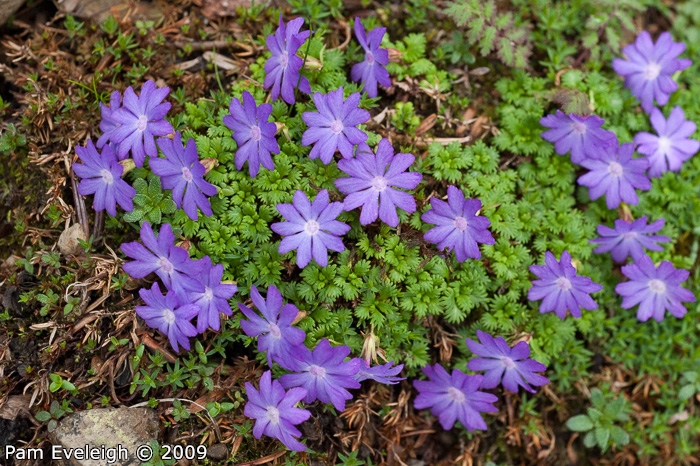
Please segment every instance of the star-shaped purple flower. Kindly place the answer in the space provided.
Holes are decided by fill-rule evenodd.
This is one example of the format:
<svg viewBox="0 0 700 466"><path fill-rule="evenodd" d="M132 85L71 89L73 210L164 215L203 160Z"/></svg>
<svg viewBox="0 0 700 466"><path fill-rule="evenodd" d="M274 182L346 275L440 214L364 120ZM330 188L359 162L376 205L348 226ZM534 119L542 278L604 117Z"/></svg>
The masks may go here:
<svg viewBox="0 0 700 466"><path fill-rule="evenodd" d="M170 103L162 102L169 94L169 87L157 88L153 80L148 80L142 87L141 94L137 97L131 85L125 91L121 108L112 111L110 119L120 125L110 132L110 140L118 145L118 155L120 159L124 159L130 150L136 167L143 166L146 154L150 157L158 157L155 141L155 136L166 136L174 131L172 125L164 118L171 107Z"/></svg>
<svg viewBox="0 0 700 466"><path fill-rule="evenodd" d="M72 167L75 174L82 178L78 186L78 193L83 196L94 194L93 208L97 211L106 210L112 217L116 216L116 204L118 203L124 210L129 212L133 210L133 204L132 200L136 193L135 189L122 179L123 167L118 161L115 153L109 145L104 147L101 154L97 152L92 140L89 140L85 148L78 146L76 152L83 164L74 164Z"/></svg>
<svg viewBox="0 0 700 466"><path fill-rule="evenodd" d="M220 264L213 265L210 256L205 256L197 262L201 263L201 273L195 277L205 289L201 292L194 292L188 293L189 301L199 306L200 310L197 321L197 332L204 333L208 327L217 332L220 328L220 324L221 320L219 314L232 315L232 310L228 302L238 289L236 285L221 283L224 271L224 266Z"/></svg>
<svg viewBox="0 0 700 466"><path fill-rule="evenodd" d="M352 399L352 394L346 390L360 388L360 383L353 378L359 369L359 362L355 360L344 362L345 358L350 354L350 348L346 346L331 347L327 339L322 339L316 346L313 352L302 346L294 352L294 361L292 370L297 373L283 375L280 379L283 387L287 388L300 386L308 390L304 401L309 404L317 399L324 403L330 403L339 411L343 411L347 400Z"/></svg>
<svg viewBox="0 0 700 466"><path fill-rule="evenodd" d="M535 373L545 371L547 366L530 358L530 346L522 340L511 349L503 337L494 337L477 329L478 343L470 339L466 339L466 343L470 351L476 355L482 357L470 360L467 367L473 371L487 371L479 388L489 389L496 388L501 382L505 389L516 394L519 386L532 393L536 392L529 384L540 386L547 384L549 380L543 376Z"/></svg>
<svg viewBox="0 0 700 466"><path fill-rule="evenodd" d="M370 366L364 359L356 358L357 362L359 365L359 370L354 377L357 382L361 382L367 380L372 380L378 383L385 384L396 384L405 379L405 377L398 377L404 366L403 364L393 366L394 362L391 361L381 365Z"/></svg>
<svg viewBox="0 0 700 466"><path fill-rule="evenodd" d="M615 228L612 229L604 225L598 225L597 232L602 237L591 240L591 242L601 244L593 252L598 254L610 252L614 261L620 263L624 262L630 254L635 263L645 256L644 248L653 251L663 251L662 247L655 243L660 242L670 242L670 238L658 235L650 235L662 229L666 220L662 218L648 225L647 224L647 217L644 216L630 223L621 219L615 221Z"/></svg>
<svg viewBox="0 0 700 466"><path fill-rule="evenodd" d="M303 343L306 335L304 331L291 325L299 312L296 306L289 304L282 306L283 302L281 294L275 286L271 285L268 289L267 300L263 299L256 287L252 285L250 295L254 304L263 317L262 318L256 313L241 303L238 304L239 309L250 320L240 320L240 326L249 337L258 337L258 352L267 351L268 366L272 366L273 359L284 368L293 368L292 356Z"/></svg>
<svg viewBox="0 0 700 466"><path fill-rule="evenodd" d="M658 108L653 108L650 115L651 124L657 132L658 136L645 132L638 133L634 138L634 143L638 145L637 152L647 155L650 162L648 173L650 177L660 177L665 171L679 171L683 163L694 155L700 148L700 142L689 138L696 130L696 123L686 120L683 110L679 107L674 107L669 116L668 120L664 119L662 112Z"/></svg>
<svg viewBox="0 0 700 466"><path fill-rule="evenodd" d="M345 247L340 237L350 230L350 226L335 219L343 211L343 203L339 202L329 203L329 195L327 190L321 190L311 204L305 193L299 190L294 193L293 204L278 204L277 209L286 221L272 224L271 229L284 237L279 246L279 253L283 254L297 249L297 265L303 269L310 261L312 257L320 266L325 267L328 263L328 249L338 252L344 251Z"/></svg>
<svg viewBox="0 0 700 466"><path fill-rule="evenodd" d="M206 217L212 215L211 205L208 197L217 194L217 188L204 179L205 167L200 163L195 142L192 138L188 140L186 146L183 146L180 133L176 131L174 139L159 138L157 143L166 158L151 158L149 162L152 171L161 178L162 188L172 190L172 198L178 208L182 208L191 220L198 220L198 207Z"/></svg>
<svg viewBox="0 0 700 466"><path fill-rule="evenodd" d="M254 97L247 91L243 91L243 106L237 99L233 98L229 106L230 114L223 117L224 124L233 131L233 136L238 146L235 157L235 166L240 171L247 160L250 177L255 177L259 170L260 165L269 170L274 170L274 164L270 154L279 154L280 148L275 137L276 125L268 121L273 108L269 103L257 106Z"/></svg>
<svg viewBox="0 0 700 466"><path fill-rule="evenodd" d="M352 93L347 100L343 100L344 91L342 86L335 91L332 91L325 95L316 93L312 96L318 112L304 112L302 118L309 127L302 136L302 145L306 146L314 144L309 154L310 159L320 158L324 164L328 164L338 149L344 158L349 159L354 156L354 146L364 143L369 138L365 132L357 128L357 124L362 124L369 120L371 114L363 109L359 109L360 93Z"/></svg>
<svg viewBox="0 0 700 466"><path fill-rule="evenodd" d="M362 206L360 222L363 226L375 221L377 217L390 226L394 227L398 226L399 221L396 208L400 208L409 213L416 211L416 204L414 198L409 194L394 188L413 189L421 182L422 176L419 172L405 172L416 159L412 154L399 153L395 155L391 143L386 139L382 139L377 147L376 156L370 153L360 152L355 159L343 159L338 162L338 168L351 177L337 179L335 183L339 190L347 196L344 202L344 209L348 211Z"/></svg>
<svg viewBox="0 0 700 466"><path fill-rule="evenodd" d="M272 88L271 100L276 100L280 93L284 101L289 104L295 104L294 89L299 85L299 90L307 94L311 94L311 87L306 77L300 75L300 71L303 65L303 60L296 55L297 51L310 35L310 31L298 32L304 22L304 18L297 18L285 24L280 13L279 26L276 32L266 38L266 43L272 54L265 64L266 76L264 82L264 89Z"/></svg>
<svg viewBox="0 0 700 466"><path fill-rule="evenodd" d="M438 244L438 249L442 251L446 248L450 251L454 249L458 261L462 262L469 258L480 259L481 253L477 243L490 244L495 244L495 241L488 229L490 222L486 217L475 215L482 207L481 200L465 199L464 195L460 189L451 185L448 189L448 203L434 197L430 200L432 209L424 213L421 218L424 222L438 225L425 233L424 237L427 241Z"/></svg>
<svg viewBox="0 0 700 466"><path fill-rule="evenodd" d="M543 313L554 311L561 320L565 318L567 309L571 312L572 317L581 318L581 309L594 310L598 308L597 303L588 295L603 289L601 285L594 283L589 277L577 276L576 271L571 262L571 256L568 251L563 251L559 263L551 252L547 251L545 255L545 266L534 265L530 267L530 271L541 279L532 282L532 286L527 294L530 301L542 300L539 311Z"/></svg>
<svg viewBox="0 0 700 466"><path fill-rule="evenodd" d="M669 32L663 32L659 37L656 43L653 43L649 32L643 30L637 37L635 43L626 46L622 50L628 59L624 60L619 58L613 60L612 67L618 74L625 77L626 87L630 89L633 95L640 99L642 107L647 113L651 112L655 98L659 105L665 105L668 101L670 95L679 87L671 77L676 72L686 69L692 64L691 60L677 58L686 48L685 43L674 43Z"/></svg>
<svg viewBox="0 0 700 466"><path fill-rule="evenodd" d="M163 297L158 283L154 283L150 290L143 288L138 291L146 306L135 306L136 313L145 320L147 325L160 331L167 336L173 349L178 352L180 344L186 351L190 350L189 338L196 335L197 331L190 321L201 310L197 305L190 303L181 303L172 289Z"/></svg>
<svg viewBox="0 0 700 466"><path fill-rule="evenodd" d="M547 115L540 120L541 125L551 129L542 133L542 138L550 142L554 143L557 154L564 155L571 150L571 159L573 163L579 164L587 158L598 159L601 153L611 146L617 146L617 139L614 133L600 128L604 123L603 119L595 115L585 116L570 114L557 110L555 114Z"/></svg>
<svg viewBox="0 0 700 466"><path fill-rule="evenodd" d="M487 426L480 413L487 412L499 412L493 404L499 399L494 394L478 391L481 385L483 376L479 375L467 375L455 368L450 375L439 363L432 366L428 365L422 369L430 381L414 381L413 384L419 393L414 402L415 409L423 409L430 408L431 413L439 418L440 423L445 430L450 430L457 420L469 431L480 430L486 430Z"/></svg>
<svg viewBox="0 0 700 466"><path fill-rule="evenodd" d="M644 322L652 317L659 322L663 320L666 311L679 318L683 317L687 312L682 302L695 302L696 298L692 292L679 285L689 277L689 271L676 269L670 261L662 261L658 268L653 265L652 259L645 255L634 264L630 264L622 267L622 272L630 281L618 284L614 290L623 297L621 308L628 309L639 304L637 315L639 321Z"/></svg>
<svg viewBox="0 0 700 466"><path fill-rule="evenodd" d="M364 83L364 89L369 97L373 98L377 96L377 82L385 87L391 87L392 83L389 73L385 68L389 61L388 50L379 47L386 32L386 28L380 27L374 29L367 34L364 27L361 22L359 17L355 17L354 26L355 36L365 52L365 60L352 66L351 73L351 79L355 82L360 82Z"/></svg>
<svg viewBox="0 0 700 466"><path fill-rule="evenodd" d="M121 250L134 261L124 263L122 267L132 278L143 278L154 272L160 277L167 289L175 290L179 299L186 301L188 291L197 292L204 292L204 287L198 281L188 277L197 277L201 271L202 264L191 260L187 252L174 244L175 237L169 224L162 224L157 240L149 222L144 222L141 227L140 236L143 245L137 242L125 243L121 245Z"/></svg>
<svg viewBox="0 0 700 466"><path fill-rule="evenodd" d="M110 96L110 105L107 106L100 102L101 116L101 120L99 127L103 133L98 140L96 144L97 149L103 147L109 140L111 136L111 132L120 125L112 118L112 114L121 107L121 93L118 91L114 91ZM126 158L126 153L124 155L120 160Z"/></svg>
<svg viewBox="0 0 700 466"><path fill-rule="evenodd" d="M260 387L258 391L249 381L245 383L248 402L245 406L244 415L256 421L252 431L254 436L257 440L264 434L270 437L278 439L288 448L295 451L303 451L307 447L294 438L302 435L300 431L294 426L307 420L312 414L307 410L294 407L298 402L306 396L306 390L302 388L293 388L286 392L277 380L272 380L270 371L265 371L260 380Z"/></svg>
<svg viewBox="0 0 700 466"><path fill-rule="evenodd" d="M644 158L633 159L634 146L631 142L619 146L616 153L614 149L602 152L599 160L586 159L581 162L582 166L590 170L588 173L578 178L578 184L589 187L589 196L593 201L606 194L606 204L609 209L617 208L620 203L637 204L639 199L634 189L646 190L651 189L651 182L644 173L649 164L648 159Z"/></svg>

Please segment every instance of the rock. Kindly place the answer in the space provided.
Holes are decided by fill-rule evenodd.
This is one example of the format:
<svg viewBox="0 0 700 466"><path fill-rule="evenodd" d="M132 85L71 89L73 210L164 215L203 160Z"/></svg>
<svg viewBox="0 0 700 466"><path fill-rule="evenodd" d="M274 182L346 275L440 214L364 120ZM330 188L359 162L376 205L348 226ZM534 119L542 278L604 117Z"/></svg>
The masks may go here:
<svg viewBox="0 0 700 466"><path fill-rule="evenodd" d="M0 27L4 26L5 23L9 18L12 15L17 11L24 2L24 0L0 0Z"/></svg>
<svg viewBox="0 0 700 466"><path fill-rule="evenodd" d="M207 456L211 459L217 461L221 461L227 458L228 454L228 450L225 444L217 443L210 446L207 451Z"/></svg>
<svg viewBox="0 0 700 466"><path fill-rule="evenodd" d="M82 249L78 241L78 238L86 242L87 239L82 227L79 223L75 223L70 227L64 230L61 234L58 240L58 246L61 254L65 255L78 254Z"/></svg>
<svg viewBox="0 0 700 466"><path fill-rule="evenodd" d="M138 447L158 438L160 423L158 417L154 411L148 408L100 408L75 413L63 418L55 429L49 432L49 438L56 450L62 448L73 453L91 448L103 450L110 448L115 448L114 452L120 455L115 462L110 464L125 466L138 465L142 463L135 456ZM97 466L107 464L107 459L66 459L66 455L60 454L64 459L58 463L67 466Z"/></svg>

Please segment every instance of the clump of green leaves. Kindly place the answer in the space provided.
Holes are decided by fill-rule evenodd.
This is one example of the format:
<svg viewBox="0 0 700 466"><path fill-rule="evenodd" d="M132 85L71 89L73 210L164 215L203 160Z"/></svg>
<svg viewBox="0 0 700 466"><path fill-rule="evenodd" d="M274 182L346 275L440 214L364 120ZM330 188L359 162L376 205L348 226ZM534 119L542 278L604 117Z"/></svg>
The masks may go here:
<svg viewBox="0 0 700 466"><path fill-rule="evenodd" d="M626 445L629 441L629 434L616 423L627 421L629 408L623 395L609 401L600 389L594 388L591 392L591 402L593 406L587 409L587 414L578 415L569 419L566 424L569 429L576 432L586 432L584 439L584 445L589 448L598 445L603 452L610 446L617 447Z"/></svg>

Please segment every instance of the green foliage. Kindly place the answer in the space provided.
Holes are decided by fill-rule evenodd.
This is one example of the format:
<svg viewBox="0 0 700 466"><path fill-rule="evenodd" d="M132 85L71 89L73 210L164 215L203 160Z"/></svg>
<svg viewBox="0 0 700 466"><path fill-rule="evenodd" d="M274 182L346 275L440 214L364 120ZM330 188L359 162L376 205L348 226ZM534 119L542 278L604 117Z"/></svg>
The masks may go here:
<svg viewBox="0 0 700 466"><path fill-rule="evenodd" d="M604 452L609 446L618 447L623 446L629 443L629 434L616 423L629 420L629 407L624 397L620 396L611 400L606 397L601 390L596 388L591 391L591 399L592 407L587 408L587 414L578 415L569 419L566 424L569 429L576 432L586 432L584 439L584 445L589 448L597 446Z"/></svg>
<svg viewBox="0 0 700 466"><path fill-rule="evenodd" d="M123 217L125 221L130 222L148 221L153 225L159 225L163 220L163 215L172 214L176 209L175 203L162 191L159 177L151 173L147 177L148 183L142 178L138 178L133 182L133 186L137 193L133 199L134 207L133 211L125 213Z"/></svg>

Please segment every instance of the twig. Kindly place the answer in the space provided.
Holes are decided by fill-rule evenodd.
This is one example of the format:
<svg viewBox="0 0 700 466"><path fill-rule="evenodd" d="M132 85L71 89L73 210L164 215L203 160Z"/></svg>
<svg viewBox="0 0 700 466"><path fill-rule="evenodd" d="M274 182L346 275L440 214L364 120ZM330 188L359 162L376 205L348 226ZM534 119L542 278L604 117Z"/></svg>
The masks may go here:
<svg viewBox="0 0 700 466"><path fill-rule="evenodd" d="M71 166L70 175L73 195L78 221L81 225L86 238L90 238L90 232L89 223L86 206L83 197L79 194L78 189L78 182L76 176Z"/></svg>

